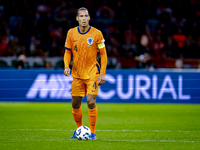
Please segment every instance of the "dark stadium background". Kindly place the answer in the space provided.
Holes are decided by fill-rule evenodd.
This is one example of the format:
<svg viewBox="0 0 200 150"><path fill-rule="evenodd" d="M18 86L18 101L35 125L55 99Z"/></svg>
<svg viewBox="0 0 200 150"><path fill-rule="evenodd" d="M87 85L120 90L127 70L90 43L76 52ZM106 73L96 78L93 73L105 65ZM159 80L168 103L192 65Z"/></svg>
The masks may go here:
<svg viewBox="0 0 200 150"><path fill-rule="evenodd" d="M75 19L77 10L81 6L88 8L91 18L90 25L94 26L102 31L105 39L108 56L108 68L116 69L125 68L200 68L199 62L200 54L198 51L200 51L200 0L133 0L135 1L121 0L112 1L106 0L99 1L89 0L37 0L33 1L23 0L0 0L0 67L15 68L63 68L64 45L67 32L69 29L78 25ZM151 57L143 63L135 60L136 56L141 56L139 55L146 54Z"/></svg>

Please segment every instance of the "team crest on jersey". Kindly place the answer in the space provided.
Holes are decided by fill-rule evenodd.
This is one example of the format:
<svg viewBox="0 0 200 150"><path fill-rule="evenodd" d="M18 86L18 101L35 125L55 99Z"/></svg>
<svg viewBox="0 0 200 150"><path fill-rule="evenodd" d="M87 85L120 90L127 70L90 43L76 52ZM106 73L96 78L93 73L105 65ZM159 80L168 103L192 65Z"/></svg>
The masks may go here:
<svg viewBox="0 0 200 150"><path fill-rule="evenodd" d="M87 43L91 45L92 43L93 45L93 38L88 38L87 41Z"/></svg>

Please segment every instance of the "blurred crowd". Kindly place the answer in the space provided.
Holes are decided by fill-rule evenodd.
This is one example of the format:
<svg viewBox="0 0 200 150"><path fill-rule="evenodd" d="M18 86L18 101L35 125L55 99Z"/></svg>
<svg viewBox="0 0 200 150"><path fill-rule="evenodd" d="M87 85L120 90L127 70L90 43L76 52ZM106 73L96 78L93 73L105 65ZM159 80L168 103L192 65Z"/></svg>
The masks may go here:
<svg viewBox="0 0 200 150"><path fill-rule="evenodd" d="M91 0L36 0L32 1L26 0L5 0L0 2L0 56L19 56L23 58L21 55L28 57L47 57L64 56L64 46L66 35L68 30L78 25L75 19L78 8L83 7L88 8L91 18L90 24L102 31L106 42L107 53L109 58L108 66L111 68L116 68L120 61L131 59L135 59L137 68L144 68L153 66L151 59L164 60L168 58L182 59L187 58L196 59L200 59L200 0L133 0L135 1L121 0L112 1L106 0L99 1Z"/></svg>

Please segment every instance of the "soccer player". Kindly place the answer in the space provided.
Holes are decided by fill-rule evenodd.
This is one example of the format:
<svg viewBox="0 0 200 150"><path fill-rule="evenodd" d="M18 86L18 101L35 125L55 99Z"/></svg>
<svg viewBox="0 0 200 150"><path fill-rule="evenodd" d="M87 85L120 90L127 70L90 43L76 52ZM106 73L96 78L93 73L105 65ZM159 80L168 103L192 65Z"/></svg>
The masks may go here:
<svg viewBox="0 0 200 150"><path fill-rule="evenodd" d="M105 41L101 32L95 28L90 26L89 23L90 17L89 13L87 9L83 7L78 9L76 19L80 25L69 30L67 34L65 45L65 49L64 59L65 67L64 74L69 77L70 71L69 65L71 60L71 54L73 54L73 60L72 75L73 79L71 87L72 89L71 96L72 94L72 111L73 117L76 123L77 128L83 125L82 118L82 110L81 106L82 98L87 95L87 105L89 110L88 113L89 122L91 131L91 135L90 139L97 139L95 134L95 130L97 118L97 114L96 99L98 92L99 85L102 85L105 81L105 74L107 63L107 55L105 45L104 43ZM101 69L99 66L97 59L97 54L98 50L100 52L101 60ZM75 132L70 138L76 138Z"/></svg>

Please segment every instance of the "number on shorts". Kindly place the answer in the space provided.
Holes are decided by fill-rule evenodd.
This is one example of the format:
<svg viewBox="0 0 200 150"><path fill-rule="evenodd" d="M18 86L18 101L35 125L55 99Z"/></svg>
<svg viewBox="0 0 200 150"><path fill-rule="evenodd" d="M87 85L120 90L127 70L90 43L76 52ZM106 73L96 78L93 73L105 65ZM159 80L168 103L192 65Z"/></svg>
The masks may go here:
<svg viewBox="0 0 200 150"><path fill-rule="evenodd" d="M96 90L96 87L97 89L96 82L94 82L93 86Z"/></svg>

